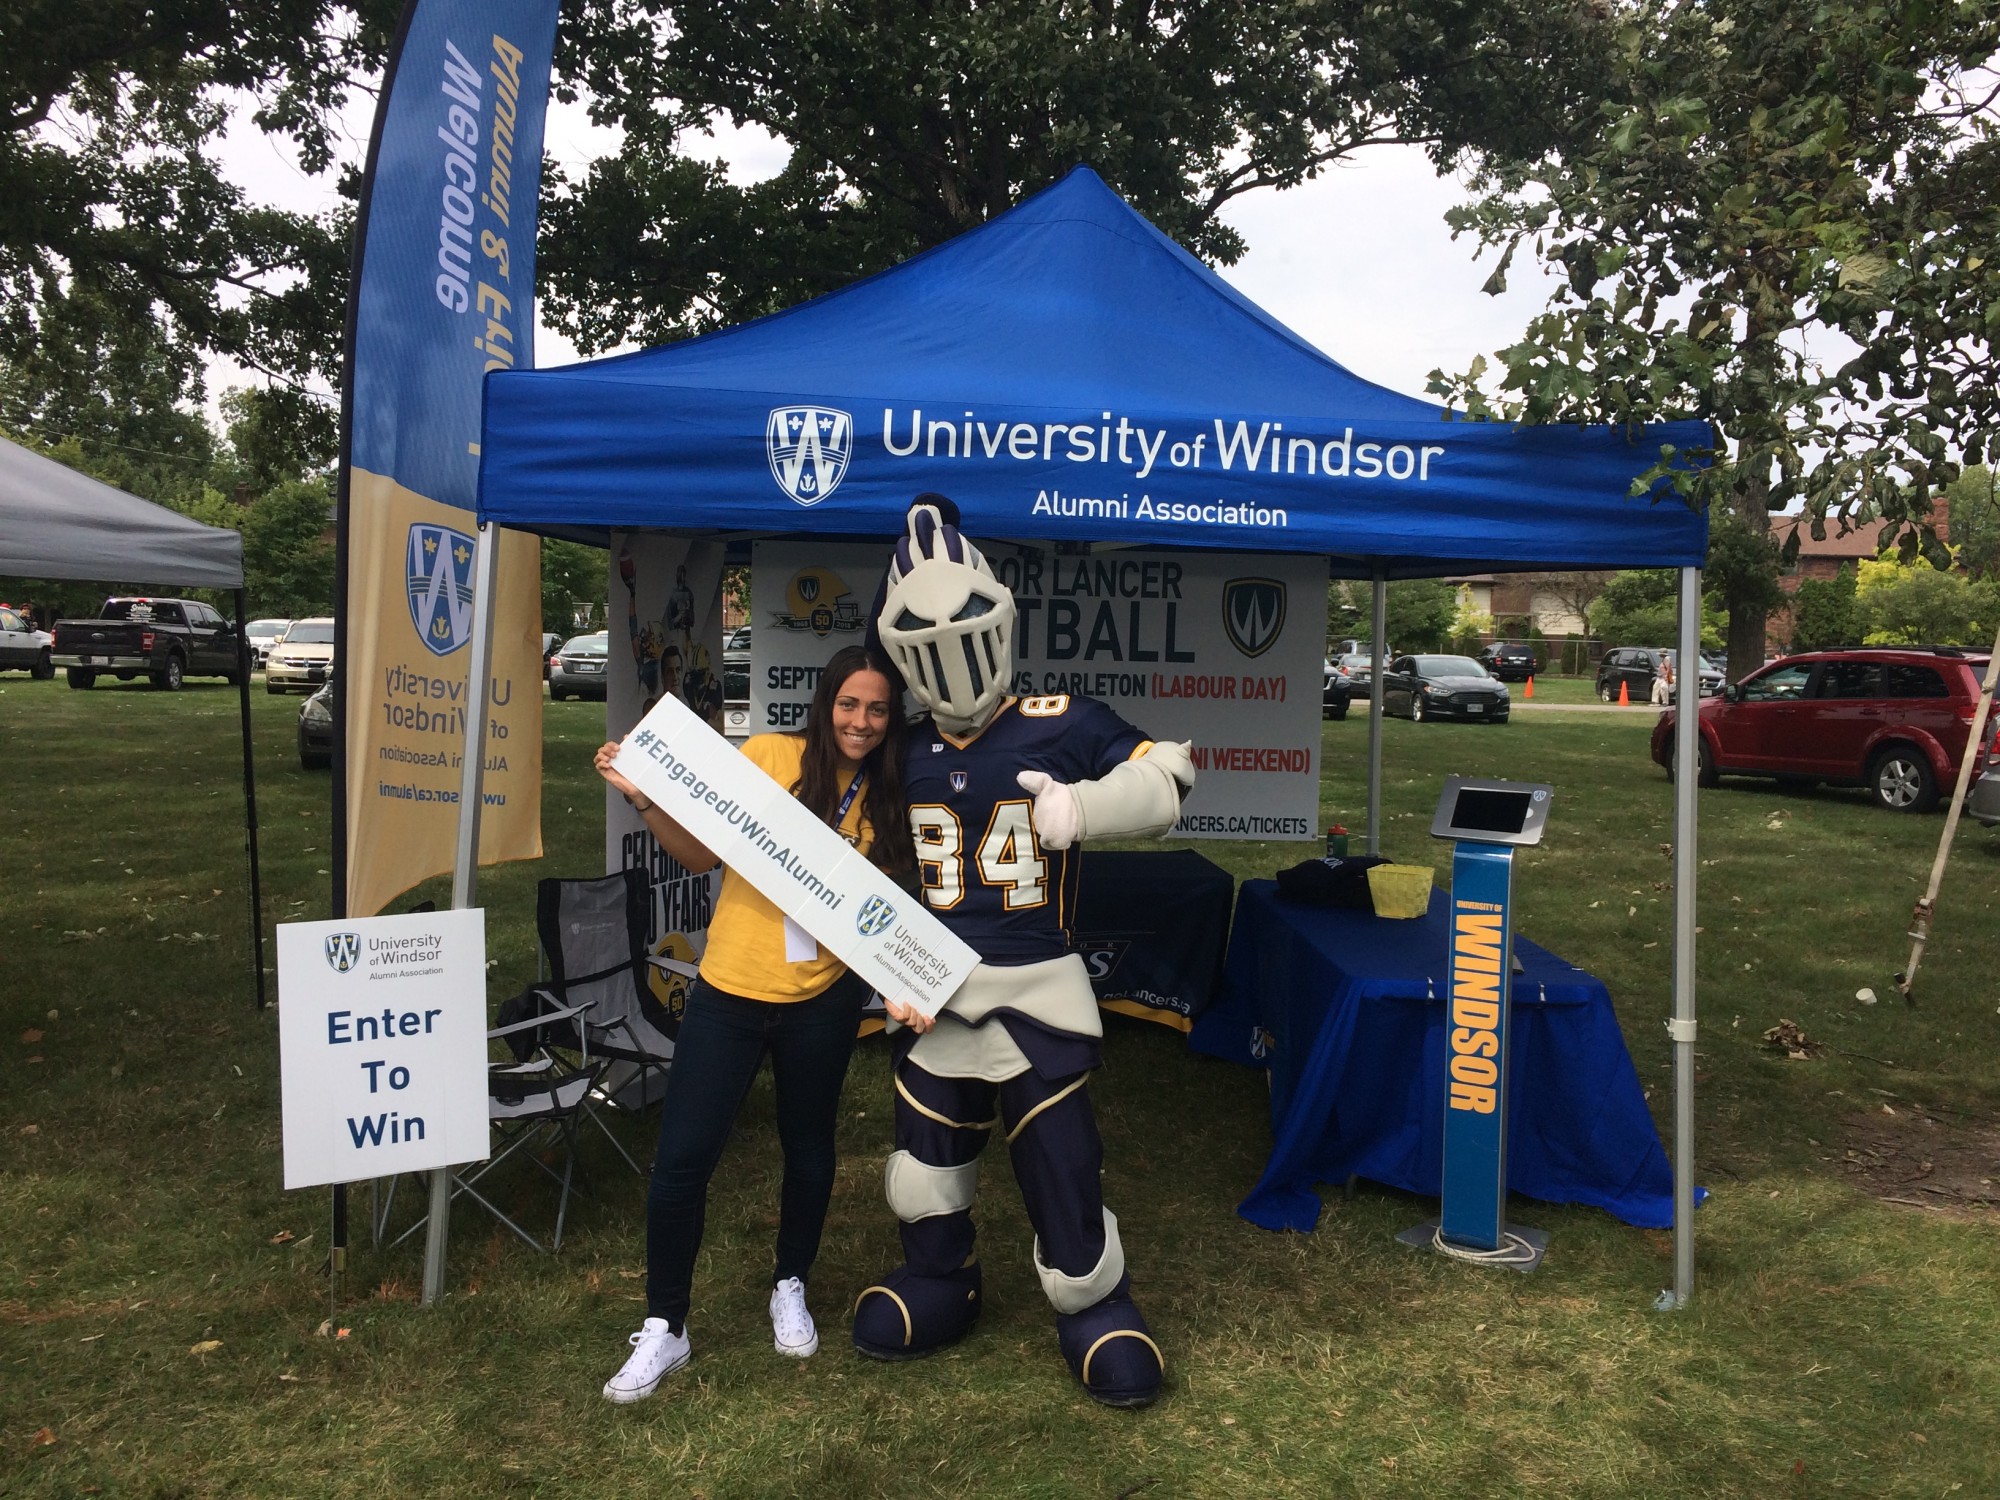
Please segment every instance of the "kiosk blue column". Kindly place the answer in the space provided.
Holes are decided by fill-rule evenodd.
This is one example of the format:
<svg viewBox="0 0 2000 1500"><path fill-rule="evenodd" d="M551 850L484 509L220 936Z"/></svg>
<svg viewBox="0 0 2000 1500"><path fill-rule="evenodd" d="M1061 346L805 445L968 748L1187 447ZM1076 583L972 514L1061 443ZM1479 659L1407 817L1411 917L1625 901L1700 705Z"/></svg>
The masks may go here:
<svg viewBox="0 0 2000 1500"><path fill-rule="evenodd" d="M1441 1209L1438 1224L1410 1232L1409 1239L1463 1258L1532 1269L1547 1236L1506 1223L1509 1029L1513 964L1511 908L1514 850L1540 841L1552 797L1551 786L1453 776L1447 780L1431 833L1455 841L1449 932L1446 1038L1447 1056Z"/></svg>

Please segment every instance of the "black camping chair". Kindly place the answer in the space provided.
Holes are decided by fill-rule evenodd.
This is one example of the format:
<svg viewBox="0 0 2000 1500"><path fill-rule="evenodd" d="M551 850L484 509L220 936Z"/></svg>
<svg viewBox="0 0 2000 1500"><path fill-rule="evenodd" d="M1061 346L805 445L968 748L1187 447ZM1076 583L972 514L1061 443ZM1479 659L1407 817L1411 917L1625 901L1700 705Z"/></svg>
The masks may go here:
<svg viewBox="0 0 2000 1500"><path fill-rule="evenodd" d="M485 1161L450 1173L452 1199L467 1195L539 1253L560 1249L569 1201L575 1185L578 1121L587 1114L589 1098L602 1081L607 1064L605 1059L570 1060L560 1051L562 1029L573 1022L576 1012L556 1010L501 1024L486 1035L506 1044L516 1061L488 1064L488 1109L496 1146ZM554 1233L547 1247L482 1191L479 1185L510 1158L521 1155L556 1183L558 1191ZM394 1205L394 1180L375 1220L378 1244ZM417 1232L428 1220L427 1212L391 1242L391 1249ZM547 1158L560 1152L560 1171Z"/></svg>
<svg viewBox="0 0 2000 1500"><path fill-rule="evenodd" d="M657 970L691 980L695 965L648 954L650 887L644 871L629 869L593 879L544 878L537 887L537 928L550 977L503 1005L500 1022L525 1021L524 1046L566 1048L610 1063L591 1099L618 1107L643 1107L654 1099L673 1059L679 1019L653 993L650 976ZM637 1174L645 1172L592 1109L587 1111Z"/></svg>

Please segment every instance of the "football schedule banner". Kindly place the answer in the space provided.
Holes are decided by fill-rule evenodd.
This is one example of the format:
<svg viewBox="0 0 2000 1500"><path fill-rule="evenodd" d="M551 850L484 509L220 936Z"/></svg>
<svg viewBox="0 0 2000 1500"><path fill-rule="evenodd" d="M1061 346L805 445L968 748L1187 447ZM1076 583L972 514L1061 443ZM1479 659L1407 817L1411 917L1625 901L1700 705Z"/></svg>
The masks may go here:
<svg viewBox="0 0 2000 1500"><path fill-rule="evenodd" d="M339 872L348 914L372 915L417 881L452 868L466 736L482 381L489 371L532 365L534 248L544 114L558 4L553 0L413 0L405 9L377 113L359 222L360 249L350 304L340 531L339 671L345 771ZM540 856L541 712L539 542L524 533L495 534L500 546L488 716L479 858L483 863Z"/></svg>
<svg viewBox="0 0 2000 1500"><path fill-rule="evenodd" d="M1099 698L1154 739L1189 742L1198 779L1172 835L1187 838L1302 840L1315 837L1318 816L1326 579L1324 558L1278 554L1209 554L1137 549L1074 556L1036 548L980 542L981 549L1017 602L1015 695L1077 694ZM860 642L889 556L885 546L769 541L753 547L751 731L800 729L823 663L842 645Z"/></svg>
<svg viewBox="0 0 2000 1500"><path fill-rule="evenodd" d="M924 909L921 898L902 889L675 697L665 695L621 746L615 767L673 819L878 992L910 1003L930 1016L938 1012L978 962L977 955Z"/></svg>
<svg viewBox="0 0 2000 1500"><path fill-rule="evenodd" d="M278 925L277 940L285 1188L290 1189L421 1171L487 1159L489 1152L483 910L464 910Z"/></svg>

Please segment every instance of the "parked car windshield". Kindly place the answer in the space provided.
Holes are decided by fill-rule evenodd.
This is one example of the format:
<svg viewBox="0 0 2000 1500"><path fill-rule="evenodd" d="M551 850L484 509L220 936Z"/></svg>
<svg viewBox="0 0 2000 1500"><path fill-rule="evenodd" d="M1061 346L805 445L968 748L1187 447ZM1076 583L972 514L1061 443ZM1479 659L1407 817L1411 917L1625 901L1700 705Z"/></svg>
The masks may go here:
<svg viewBox="0 0 2000 1500"><path fill-rule="evenodd" d="M335 625L331 622L312 622L308 621L295 624L284 634L283 643L287 645L318 644L335 645Z"/></svg>
<svg viewBox="0 0 2000 1500"><path fill-rule="evenodd" d="M252 620L246 627L246 633L249 637L257 639L274 639L283 634L290 622L282 619Z"/></svg>
<svg viewBox="0 0 2000 1500"><path fill-rule="evenodd" d="M1490 675L1482 664L1468 657L1460 656L1420 656L1414 659L1415 669L1419 674L1429 677L1485 677Z"/></svg>
<svg viewBox="0 0 2000 1500"><path fill-rule="evenodd" d="M580 656L603 656L608 654L607 637L604 633L573 637L562 649L562 654Z"/></svg>

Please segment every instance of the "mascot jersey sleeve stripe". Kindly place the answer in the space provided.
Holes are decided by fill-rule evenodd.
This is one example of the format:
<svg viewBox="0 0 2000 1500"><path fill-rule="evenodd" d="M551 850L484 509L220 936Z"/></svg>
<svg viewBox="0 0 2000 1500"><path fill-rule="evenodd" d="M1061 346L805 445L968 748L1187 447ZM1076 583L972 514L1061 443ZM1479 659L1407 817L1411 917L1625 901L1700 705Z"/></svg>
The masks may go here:
<svg viewBox="0 0 2000 1500"><path fill-rule="evenodd" d="M845 965L822 949L810 961L786 962L782 912L746 881L726 868L699 969L702 979L731 994L768 1003L786 1003L809 999L823 992L843 974ZM751 736L742 746L743 754L788 791L799 779L804 745L803 738L786 733ZM864 856L871 848L874 831L861 812L865 798L857 797L837 830Z"/></svg>
<svg viewBox="0 0 2000 1500"><path fill-rule="evenodd" d="M1060 696L1004 701L985 729L961 744L932 724L915 725L907 755L905 782L926 904L989 964L1018 965L1058 958L1070 950L1081 850L1046 850L1033 835L1032 798L1015 780L1021 770L1038 770L1066 783L1097 779L1151 743L1148 737L1098 700Z"/></svg>

